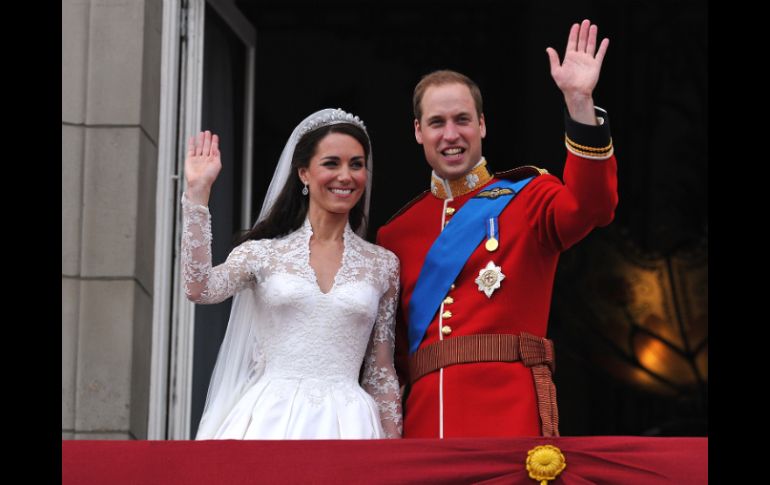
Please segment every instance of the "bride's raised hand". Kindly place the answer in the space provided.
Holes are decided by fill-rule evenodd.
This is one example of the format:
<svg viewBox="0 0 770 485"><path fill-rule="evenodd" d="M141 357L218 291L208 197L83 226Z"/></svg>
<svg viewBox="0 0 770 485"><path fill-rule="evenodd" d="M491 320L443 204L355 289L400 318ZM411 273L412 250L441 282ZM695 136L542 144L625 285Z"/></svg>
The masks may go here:
<svg viewBox="0 0 770 485"><path fill-rule="evenodd" d="M184 170L186 182L186 194L192 201L207 206L211 188L222 167L219 148L219 136L208 131L199 132L197 136L189 138Z"/></svg>

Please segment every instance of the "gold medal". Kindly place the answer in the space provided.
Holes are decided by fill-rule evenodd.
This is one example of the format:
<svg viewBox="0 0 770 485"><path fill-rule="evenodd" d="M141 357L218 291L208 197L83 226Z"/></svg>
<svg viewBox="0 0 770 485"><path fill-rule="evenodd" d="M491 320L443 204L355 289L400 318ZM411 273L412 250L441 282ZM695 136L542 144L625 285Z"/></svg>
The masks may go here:
<svg viewBox="0 0 770 485"><path fill-rule="evenodd" d="M485 244L485 249L489 252L493 252L497 250L499 246L498 237L498 224L497 217L490 217L486 226L486 232L487 240Z"/></svg>

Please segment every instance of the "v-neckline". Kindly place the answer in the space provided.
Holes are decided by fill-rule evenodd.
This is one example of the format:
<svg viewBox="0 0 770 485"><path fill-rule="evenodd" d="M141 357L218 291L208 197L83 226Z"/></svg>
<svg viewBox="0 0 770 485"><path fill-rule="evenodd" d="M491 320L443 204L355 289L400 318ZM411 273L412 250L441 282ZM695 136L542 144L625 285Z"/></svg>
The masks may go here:
<svg viewBox="0 0 770 485"><path fill-rule="evenodd" d="M345 265L347 252L348 252L349 224L347 224L343 232L342 241L343 239L343 247L342 254L339 266L335 272L331 285L326 292L324 292L315 269L310 263L311 251L310 245L313 232L312 226L306 217L305 222L307 230L305 245L306 251L306 264L313 279L315 287L321 295L328 295L334 291L337 286L338 278Z"/></svg>

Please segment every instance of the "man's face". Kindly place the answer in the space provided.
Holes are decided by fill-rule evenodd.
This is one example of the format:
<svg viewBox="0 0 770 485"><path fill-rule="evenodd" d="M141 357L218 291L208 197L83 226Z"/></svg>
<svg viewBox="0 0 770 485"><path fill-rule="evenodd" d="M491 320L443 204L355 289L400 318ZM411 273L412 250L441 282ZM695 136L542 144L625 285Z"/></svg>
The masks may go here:
<svg viewBox="0 0 770 485"><path fill-rule="evenodd" d="M423 146L427 162L440 177L451 180L457 179L468 173L481 158L481 140L487 135L483 114L479 117L469 88L463 84L453 83L449 84L429 86L421 99L422 118L414 121L416 141Z"/></svg>

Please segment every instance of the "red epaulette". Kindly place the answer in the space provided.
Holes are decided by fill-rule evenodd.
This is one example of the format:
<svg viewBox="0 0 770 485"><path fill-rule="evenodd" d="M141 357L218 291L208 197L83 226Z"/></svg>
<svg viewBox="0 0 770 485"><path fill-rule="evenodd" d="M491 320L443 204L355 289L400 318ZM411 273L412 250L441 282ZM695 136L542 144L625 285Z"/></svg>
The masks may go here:
<svg viewBox="0 0 770 485"><path fill-rule="evenodd" d="M495 173L495 177L516 182L525 178L534 176L535 177L541 175L549 174L548 170L529 165L525 165L501 172Z"/></svg>
<svg viewBox="0 0 770 485"><path fill-rule="evenodd" d="M421 193L406 204L393 215L383 226L388 224L416 203L421 199L430 193L430 190L426 190Z"/></svg>

